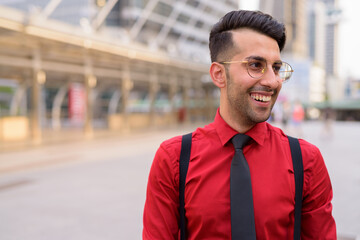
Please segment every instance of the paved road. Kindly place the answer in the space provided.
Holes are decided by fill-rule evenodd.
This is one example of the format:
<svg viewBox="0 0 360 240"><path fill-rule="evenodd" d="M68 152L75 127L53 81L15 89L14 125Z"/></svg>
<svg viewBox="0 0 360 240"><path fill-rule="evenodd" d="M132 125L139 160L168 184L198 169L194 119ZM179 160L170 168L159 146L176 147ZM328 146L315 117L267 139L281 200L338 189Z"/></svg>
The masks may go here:
<svg viewBox="0 0 360 240"><path fill-rule="evenodd" d="M153 131L131 135L104 137L94 140L65 142L25 149L21 151L0 152L0 240L61 240L65 239L74 240L90 240L141 239L142 221L142 214L145 197L146 181L153 156L161 141L172 136L191 131L194 128L188 127L184 129L176 129ZM303 125L303 137L318 146L323 154L333 183L334 193L334 215L337 222L339 235L353 239L360 236L360 206L358 202L360 198L360 147L358 139L360 135L360 123L336 123L333 127L332 136L321 135L322 124L318 122L311 122ZM294 133L293 129L289 129L289 133Z"/></svg>

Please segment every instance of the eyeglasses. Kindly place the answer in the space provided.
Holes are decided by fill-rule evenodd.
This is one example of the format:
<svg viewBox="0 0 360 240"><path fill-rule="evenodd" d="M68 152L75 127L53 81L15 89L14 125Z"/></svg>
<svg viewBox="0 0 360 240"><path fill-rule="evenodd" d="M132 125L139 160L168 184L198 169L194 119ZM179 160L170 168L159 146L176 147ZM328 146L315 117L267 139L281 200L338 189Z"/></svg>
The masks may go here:
<svg viewBox="0 0 360 240"><path fill-rule="evenodd" d="M267 61L264 59L250 58L249 60L237 61L229 61L219 62L220 64L224 64L241 63L246 64L247 71L250 77L257 79L261 78L264 74L267 69ZM272 67L273 70L276 76L278 76L282 82L286 82L291 76L294 70L292 68L288 63L280 61L281 62L275 62Z"/></svg>

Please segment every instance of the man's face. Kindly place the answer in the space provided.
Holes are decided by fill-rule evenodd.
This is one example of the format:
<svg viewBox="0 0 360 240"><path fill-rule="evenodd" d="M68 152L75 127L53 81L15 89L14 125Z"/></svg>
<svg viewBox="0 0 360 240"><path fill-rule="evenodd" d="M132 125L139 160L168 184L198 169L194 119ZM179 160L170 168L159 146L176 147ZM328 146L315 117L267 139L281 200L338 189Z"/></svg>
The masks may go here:
<svg viewBox="0 0 360 240"><path fill-rule="evenodd" d="M248 125L253 125L260 122L266 121L269 117L273 106L282 87L282 81L274 74L272 67L275 63L280 61L280 51L277 42L273 39L267 36L248 29L233 31L233 41L236 49L236 53L233 58L227 61L242 61L252 59L250 58L264 59L267 63L265 72L261 78L253 78L248 73L246 63L234 63L228 64L226 72L226 86L223 90L225 94L226 99L225 103L232 118L240 123Z"/></svg>

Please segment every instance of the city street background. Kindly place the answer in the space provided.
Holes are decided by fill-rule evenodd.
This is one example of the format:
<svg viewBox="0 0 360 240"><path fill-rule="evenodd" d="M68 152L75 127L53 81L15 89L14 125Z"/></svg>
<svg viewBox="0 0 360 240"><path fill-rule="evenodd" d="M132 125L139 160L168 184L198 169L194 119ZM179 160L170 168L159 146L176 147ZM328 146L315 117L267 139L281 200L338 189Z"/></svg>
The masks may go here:
<svg viewBox="0 0 360 240"><path fill-rule="evenodd" d="M298 130L289 125L286 131L289 135L302 137L318 146L323 154L334 188L334 213L340 240L360 239L360 168L358 139L360 135L360 74L358 64L360 34L356 30L358 26L360 1L350 0L252 0L205 0L138 0L134 1L112 0L0 0L0 240L90 240L141 239L143 210L145 199L147 179L153 157L160 143L167 138L193 131L198 122L211 121L218 107L219 92L209 76L210 60L208 42L210 29L226 13L237 8L259 10L268 13L285 24L287 31L287 42L281 57L295 69L290 80L284 85L271 117L277 122L310 119ZM326 125L320 119L336 119L332 126Z"/></svg>
<svg viewBox="0 0 360 240"><path fill-rule="evenodd" d="M145 198L148 173L156 150L162 141L173 136L190 132L196 128L193 124L176 128L154 129L123 134L103 133L97 137L88 140L77 137L75 132L63 133L39 146L28 144L8 146L0 151L0 240L6 240L90 240L141 239L142 225L142 215ZM319 121L307 121L302 128L302 137L319 147L324 157L332 182L334 191L333 212L337 225L338 235L343 239L360 239L360 206L357 201L360 197L360 163L359 159L360 153L359 143L360 129L360 122L334 122L331 132L324 133L324 124ZM288 133L298 134L293 129L289 128Z"/></svg>

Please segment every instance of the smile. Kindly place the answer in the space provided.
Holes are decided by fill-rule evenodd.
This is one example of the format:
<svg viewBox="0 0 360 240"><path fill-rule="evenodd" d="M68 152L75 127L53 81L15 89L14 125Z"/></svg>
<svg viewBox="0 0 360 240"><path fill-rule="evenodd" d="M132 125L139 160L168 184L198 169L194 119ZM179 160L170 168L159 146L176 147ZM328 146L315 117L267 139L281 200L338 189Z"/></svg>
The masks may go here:
<svg viewBox="0 0 360 240"><path fill-rule="evenodd" d="M257 101L264 102L269 102L271 100L271 96L267 96L258 94L251 94L251 98Z"/></svg>

